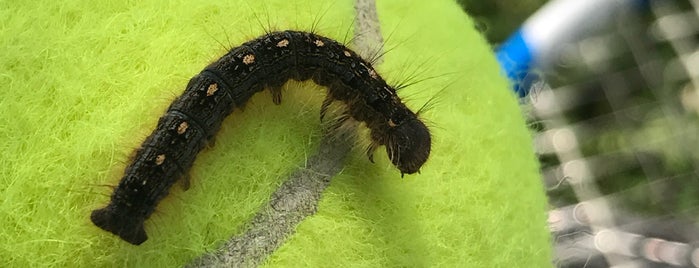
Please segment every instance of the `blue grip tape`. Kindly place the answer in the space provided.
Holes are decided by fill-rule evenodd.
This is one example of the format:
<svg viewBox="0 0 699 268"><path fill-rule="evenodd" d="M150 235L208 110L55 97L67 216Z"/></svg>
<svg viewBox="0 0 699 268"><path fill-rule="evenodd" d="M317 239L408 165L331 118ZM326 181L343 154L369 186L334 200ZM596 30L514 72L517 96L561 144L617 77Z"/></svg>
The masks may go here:
<svg viewBox="0 0 699 268"><path fill-rule="evenodd" d="M513 82L514 90L519 97L523 97L527 95L532 79L527 79L533 60L533 51L527 44L524 39L521 29L511 35L499 48L496 52L496 57L507 77Z"/></svg>

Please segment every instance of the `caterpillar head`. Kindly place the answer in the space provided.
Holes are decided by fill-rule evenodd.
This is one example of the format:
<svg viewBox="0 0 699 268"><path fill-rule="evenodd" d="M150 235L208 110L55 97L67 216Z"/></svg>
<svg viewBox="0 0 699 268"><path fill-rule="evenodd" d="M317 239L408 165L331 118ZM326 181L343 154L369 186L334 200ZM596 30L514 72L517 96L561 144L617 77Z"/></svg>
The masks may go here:
<svg viewBox="0 0 699 268"><path fill-rule="evenodd" d="M401 176L418 172L420 168L426 161L429 156L431 148L431 136L428 129L423 122L420 121L414 113L407 111L404 113L398 113L391 118L388 122L389 127L388 136L386 142L386 151L393 164L401 171Z"/></svg>

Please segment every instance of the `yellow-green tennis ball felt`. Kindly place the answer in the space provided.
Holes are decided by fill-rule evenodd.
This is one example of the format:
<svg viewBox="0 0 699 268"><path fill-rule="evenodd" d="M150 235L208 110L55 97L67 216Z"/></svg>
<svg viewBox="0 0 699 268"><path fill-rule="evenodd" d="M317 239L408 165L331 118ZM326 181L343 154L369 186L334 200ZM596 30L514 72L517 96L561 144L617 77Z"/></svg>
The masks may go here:
<svg viewBox="0 0 699 268"><path fill-rule="evenodd" d="M303 164L307 156L315 152L321 133L317 115L325 91L309 83L289 85L281 106L273 106L269 93L261 93L225 121L213 147L201 152L191 172L193 185L185 192L176 185L145 224L150 240L136 247L92 225L89 212L106 204L132 152L153 128L169 103L182 92L189 79L231 47L264 33L265 28L307 30L315 25L318 33L343 41L355 18L352 1L224 1L151 1L96 3L92 1L59 2L42 0L0 3L0 114L0 242L0 260L9 267L66 266L86 267L105 266L169 267L183 265L240 232L289 173ZM377 70L390 81L401 81L417 70L418 79L437 77L398 92L415 111L434 96L433 108L420 115L431 127L433 138L432 154L420 173L402 178L381 150L375 156L376 164L369 163L359 147L352 152L344 168L325 191L316 215L309 217L264 264L270 266L332 266L542 267L550 263L549 240L545 224L545 202L526 125L487 44L453 1L390 1L378 1L378 13L389 52Z"/></svg>

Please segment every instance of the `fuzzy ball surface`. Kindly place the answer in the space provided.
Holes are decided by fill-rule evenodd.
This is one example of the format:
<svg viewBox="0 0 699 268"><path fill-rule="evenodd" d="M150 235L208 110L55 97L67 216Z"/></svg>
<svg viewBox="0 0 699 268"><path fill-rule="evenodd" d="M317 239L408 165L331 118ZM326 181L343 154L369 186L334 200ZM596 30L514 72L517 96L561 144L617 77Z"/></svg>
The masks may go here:
<svg viewBox="0 0 699 268"><path fill-rule="evenodd" d="M261 93L226 119L214 145L200 153L192 171L189 191L174 187L145 224L150 240L136 247L94 226L89 219L90 211L105 205L133 151L151 131L169 103L183 91L189 79L230 48L270 30L311 30L340 41L351 39L354 14L352 1L182 1L138 1L134 2L54 1L38 0L0 3L0 123L0 261L12 267L65 266L80 267L128 266L141 267L178 267L213 249L242 229L293 168L300 166L316 148L321 135L318 113L326 90L309 82L286 84L283 104L274 105L268 92ZM432 154L420 173L403 178L380 149L374 157L376 164L368 161L362 149L361 135L342 172L333 178L320 201L317 213L303 221L289 239L262 264L271 267L316 267L329 266L550 267L550 244L545 217L546 203L528 130L514 95L500 72L492 51L466 15L451 1L377 1L382 30L386 39L384 62L376 68L386 80L395 83L412 79L425 80L398 92L414 111L429 101L431 109L421 114L433 134Z"/></svg>

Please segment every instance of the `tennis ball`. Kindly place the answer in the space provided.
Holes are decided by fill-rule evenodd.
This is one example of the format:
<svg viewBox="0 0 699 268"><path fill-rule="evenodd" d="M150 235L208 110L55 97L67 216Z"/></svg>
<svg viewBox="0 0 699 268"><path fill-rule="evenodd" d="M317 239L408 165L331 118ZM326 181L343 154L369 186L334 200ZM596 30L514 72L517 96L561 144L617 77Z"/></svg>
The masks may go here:
<svg viewBox="0 0 699 268"><path fill-rule="evenodd" d="M241 234L279 186L316 151L323 136L318 116L325 90L311 83L290 83L285 86L282 105L273 105L269 92L260 93L227 118L213 145L199 154L192 171L189 191L174 187L146 223L149 240L136 247L92 225L89 212L106 204L128 161L128 155L143 142L171 101L183 91L189 79L230 48L272 30L311 30L337 40L351 40L354 11L352 1L241 1L140 1L132 3L99 3L79 0L61 3L45 1L15 3L0 8L0 45L5 51L0 57L0 133L0 226L0 259L12 266L181 266L222 245L229 237ZM545 226L545 201L528 132L514 97L499 70L492 52L466 15L451 1L388 1L376 3L388 54L376 69L390 82L400 82L414 75L423 81L398 92L414 111L429 101L431 108L420 114L432 132L432 153L419 174L402 177L384 154L378 151L372 164L359 146L351 151L342 170L323 192L315 215L306 217L277 249L261 261L264 266L358 266L541 267L550 264L549 236Z"/></svg>

